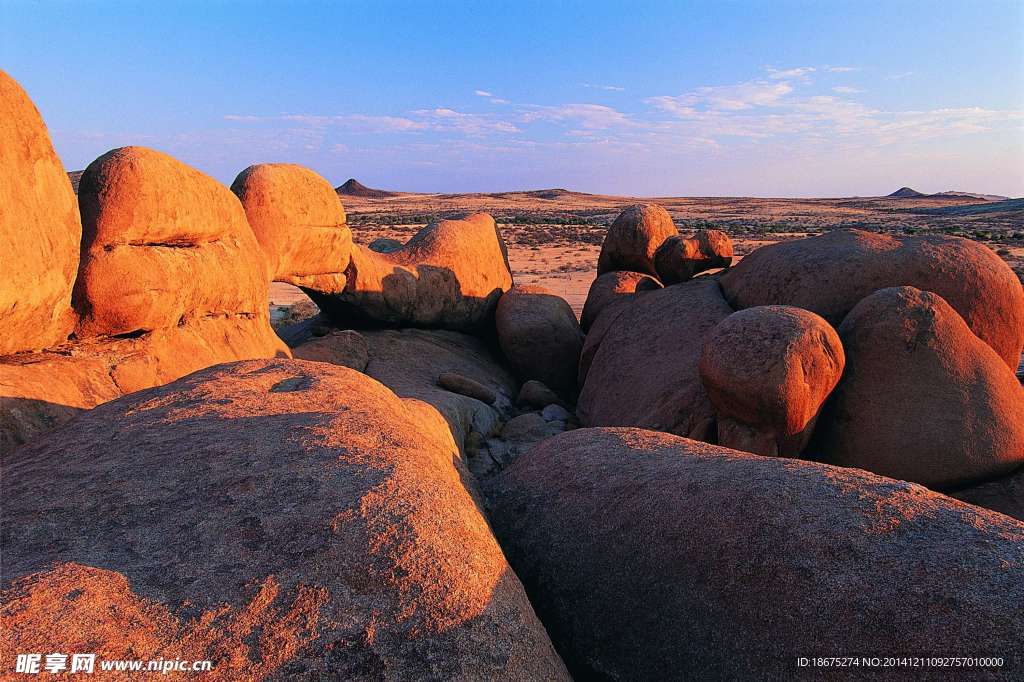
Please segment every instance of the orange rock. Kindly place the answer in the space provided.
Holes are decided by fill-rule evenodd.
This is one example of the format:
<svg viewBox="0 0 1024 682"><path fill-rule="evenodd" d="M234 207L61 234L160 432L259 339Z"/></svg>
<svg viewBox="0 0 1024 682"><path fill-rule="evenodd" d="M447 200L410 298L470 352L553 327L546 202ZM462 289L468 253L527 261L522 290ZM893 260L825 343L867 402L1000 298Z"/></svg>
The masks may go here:
<svg viewBox="0 0 1024 682"><path fill-rule="evenodd" d="M345 272L349 262L352 240L340 198L328 181L313 171L295 164L261 164L248 167L237 176L230 189L240 198L249 222L267 258L272 280L285 282L327 293L340 293L345 287Z"/></svg>
<svg viewBox="0 0 1024 682"><path fill-rule="evenodd" d="M665 240L679 233L666 209L654 204L642 204L628 207L622 211L609 228L600 252L597 269L598 275L613 271L632 271L655 275L654 257L657 250Z"/></svg>
<svg viewBox="0 0 1024 682"><path fill-rule="evenodd" d="M714 411L698 374L698 363L706 335L721 321L733 312L722 296L717 281L706 276L688 282L645 293L631 301L615 304L600 317L588 337L581 362L580 373L586 376L577 405L577 415L585 426L636 426L664 431L702 440L714 438Z"/></svg>
<svg viewBox="0 0 1024 682"><path fill-rule="evenodd" d="M785 306L759 306L734 313L717 325L706 338L699 364L700 377L717 414L717 444L762 455L794 457L800 454L810 438L822 404L840 379L846 362L843 347L835 330L822 318L806 310Z"/></svg>
<svg viewBox="0 0 1024 682"><path fill-rule="evenodd" d="M209 680L316 679L568 679L565 670L476 503L472 479L444 422L428 420L381 384L353 370L320 363L282 360L225 364L99 407L4 459L4 564L0 618L0 659L31 651L93 652L100 658L213 660Z"/></svg>
<svg viewBox="0 0 1024 682"><path fill-rule="evenodd" d="M428 225L399 249L384 254L357 245L352 247L345 291L338 295L309 288L308 292L321 309L341 323L348 324L357 322L403 326L444 328L459 331L474 331L483 328L491 321L498 298L513 285L505 248L492 216L479 212L462 220L442 220Z"/></svg>
<svg viewBox="0 0 1024 682"><path fill-rule="evenodd" d="M907 652L974 651L1005 652L1003 669L992 668L996 676L1018 662L1024 635L1020 606L1024 601L1024 524L997 513L969 506L918 486L861 471L784 458L765 458L647 430L602 428L573 430L543 441L506 468L494 482L490 518L506 554L570 670L577 679L644 680L693 679L799 679L797 657ZM847 673L816 670L809 677L845 680Z"/></svg>
<svg viewBox="0 0 1024 682"><path fill-rule="evenodd" d="M760 305L782 304L800 307L817 313L835 326L863 298L882 288L908 286L934 292L945 299L961 316L976 335L991 346L1012 369L1016 369L1024 346L1024 289L1015 274L1004 261L988 248L976 242L955 237L935 235L900 237L854 230L835 230L821 236L779 243L757 249L721 276L722 287L728 301L737 309Z"/></svg>
<svg viewBox="0 0 1024 682"><path fill-rule="evenodd" d="M0 356L27 350L35 350L63 343L74 329L75 321L70 305L72 287L78 266L82 229L71 183L52 145L45 125L38 111L23 89L8 75L0 69L0 271L2 278L0 285Z"/></svg>
<svg viewBox="0 0 1024 682"><path fill-rule="evenodd" d="M615 301L631 299L637 293L662 288L662 284L655 278L643 273L624 271L613 271L598 276L591 285L581 313L580 325L584 332L588 331L603 310Z"/></svg>
<svg viewBox="0 0 1024 682"><path fill-rule="evenodd" d="M661 281L666 285L674 284L692 279L695 275L710 269L729 267L732 263L733 247L731 240L724 232L717 230L701 230L688 239L678 235L668 238L656 251L654 259L655 268Z"/></svg>
<svg viewBox="0 0 1024 682"><path fill-rule="evenodd" d="M1006 473L1024 462L1024 389L994 351L972 333L961 316L938 295L910 287L883 289L862 300L848 315L838 330L846 352L847 368L819 420L810 452L833 464L856 467L940 489L962 485Z"/></svg>
<svg viewBox="0 0 1024 682"><path fill-rule="evenodd" d="M83 257L75 292L76 305L82 316L79 337L129 334L168 328L207 318L228 317L264 324L269 331L266 265L237 197L211 178L165 154L141 147L125 147L108 152L89 165L81 179L79 195L83 219Z"/></svg>
<svg viewBox="0 0 1024 682"><path fill-rule="evenodd" d="M500 298L495 317L498 343L516 374L524 381L532 379L539 380L566 398L574 398L576 393L576 375L583 343L583 336L574 313L567 302L542 286L532 285L516 285Z"/></svg>

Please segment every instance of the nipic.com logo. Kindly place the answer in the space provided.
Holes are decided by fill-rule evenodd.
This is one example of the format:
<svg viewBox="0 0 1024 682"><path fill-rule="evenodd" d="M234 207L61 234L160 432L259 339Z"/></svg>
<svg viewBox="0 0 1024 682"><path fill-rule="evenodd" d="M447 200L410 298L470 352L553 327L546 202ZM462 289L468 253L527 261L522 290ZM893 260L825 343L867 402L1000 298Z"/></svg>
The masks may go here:
<svg viewBox="0 0 1024 682"><path fill-rule="evenodd" d="M90 674L97 672L130 672L167 674L173 672L207 672L212 670L212 661L207 660L157 659L148 660L104 659L97 661L96 654L75 653L71 654L55 653L44 654L38 653L17 654L15 664L15 673L30 675L79 673Z"/></svg>

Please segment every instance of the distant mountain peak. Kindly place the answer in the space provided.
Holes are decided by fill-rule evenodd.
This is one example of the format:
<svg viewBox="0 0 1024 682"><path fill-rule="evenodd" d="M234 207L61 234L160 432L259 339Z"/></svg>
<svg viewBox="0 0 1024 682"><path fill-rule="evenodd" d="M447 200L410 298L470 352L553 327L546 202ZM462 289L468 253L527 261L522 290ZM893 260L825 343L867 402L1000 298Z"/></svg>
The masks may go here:
<svg viewBox="0 0 1024 682"><path fill-rule="evenodd" d="M339 194L367 198L385 198L395 196L396 193L377 189L368 188L354 178L350 178L343 184L334 190Z"/></svg>
<svg viewBox="0 0 1024 682"><path fill-rule="evenodd" d="M919 198L927 196L925 194L906 186L886 196L893 198Z"/></svg>

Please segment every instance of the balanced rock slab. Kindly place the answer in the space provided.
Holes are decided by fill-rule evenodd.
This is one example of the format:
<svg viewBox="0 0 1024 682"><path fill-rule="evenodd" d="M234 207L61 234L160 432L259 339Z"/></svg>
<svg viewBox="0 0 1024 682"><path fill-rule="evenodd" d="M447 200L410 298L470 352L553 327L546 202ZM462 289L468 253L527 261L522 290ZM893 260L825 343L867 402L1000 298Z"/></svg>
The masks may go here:
<svg viewBox="0 0 1024 682"><path fill-rule="evenodd" d="M666 285L687 281L702 272L712 269L730 267L733 257L733 245L727 234L719 230L700 230L692 238L685 238L679 235L668 238L656 251L654 261L659 280Z"/></svg>
<svg viewBox="0 0 1024 682"><path fill-rule="evenodd" d="M340 293L318 290L312 284L306 291L322 310L343 325L360 324L448 329L458 331L479 331L491 323L498 298L513 285L504 244L492 217L484 213L478 213L461 220L441 220L428 225L399 249L383 253L356 245L352 247L344 291Z"/></svg>
<svg viewBox="0 0 1024 682"><path fill-rule="evenodd" d="M78 268L82 229L78 209L70 181L54 149L40 114L24 90L7 74L0 69L0 278L0 356L22 351L38 350L64 343L76 325L71 306L72 288Z"/></svg>
<svg viewBox="0 0 1024 682"><path fill-rule="evenodd" d="M0 609L0 653L6 661L25 651L88 651L102 658L180 658L213 660L211 679L567 679L566 673L479 508L451 434L377 382L348 368L280 359L222 365L100 407L22 449L4 461L3 605Z"/></svg>
<svg viewBox="0 0 1024 682"><path fill-rule="evenodd" d="M818 422L810 454L834 464L855 467L940 489L965 485L1008 472L1024 462L1024 389L994 351L973 334L959 314L938 295L908 287L882 289L857 304L838 329L847 356L847 368Z"/></svg>
<svg viewBox="0 0 1024 682"><path fill-rule="evenodd" d="M541 442L493 479L491 521L509 559L575 679L792 679L797 657L919 655L1004 656L1005 667L984 672L1012 680L1024 655L1024 524L997 513L973 507L915 485L859 471L782 458L761 457L641 429L578 429Z"/></svg>

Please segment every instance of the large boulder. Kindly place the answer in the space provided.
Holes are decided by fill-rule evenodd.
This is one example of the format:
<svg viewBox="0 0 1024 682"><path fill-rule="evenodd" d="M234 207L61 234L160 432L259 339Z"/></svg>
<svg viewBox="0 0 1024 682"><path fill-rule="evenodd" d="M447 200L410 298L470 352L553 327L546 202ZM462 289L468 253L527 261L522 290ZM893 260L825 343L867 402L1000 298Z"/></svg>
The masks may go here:
<svg viewBox="0 0 1024 682"><path fill-rule="evenodd" d="M443 220L432 223L418 233L400 249L384 253L354 245L346 275L347 281L344 292L320 291L310 284L306 291L322 310L342 324L384 325L410 327L442 328L458 331L479 331L492 321L494 310L501 295L513 285L504 244L492 217L484 213L478 213L461 220Z"/></svg>
<svg viewBox="0 0 1024 682"><path fill-rule="evenodd" d="M576 391L576 374L583 342L583 336L575 315L566 301L544 287L536 285L516 285L501 297L497 307L495 321L499 345L514 370L521 380L537 379L564 397L574 398Z"/></svg>
<svg viewBox="0 0 1024 682"><path fill-rule="evenodd" d="M855 230L837 230L816 237L779 243L757 249L721 277L722 288L729 302L737 309L770 304L792 305L816 312L836 327L858 302L878 289L901 286L911 286L940 295L960 314L974 333L993 348L1012 370L1017 367L1024 344L1024 289L1015 274L1004 261L988 248L976 242L951 236L933 235L902 237Z"/></svg>
<svg viewBox="0 0 1024 682"><path fill-rule="evenodd" d="M950 496L971 504L996 511L1024 522L1024 467L1021 467L1007 475L953 492Z"/></svg>
<svg viewBox="0 0 1024 682"><path fill-rule="evenodd" d="M669 435L632 429L582 429L548 439L512 463L494 482L491 521L507 555L571 673L578 679L790 679L798 675L797 658L845 656L1001 656L1005 667L975 672L1012 679L1024 654L1024 524L910 484L863 472L790 459L760 457Z"/></svg>
<svg viewBox="0 0 1024 682"><path fill-rule="evenodd" d="M847 368L818 422L812 449L815 455L830 463L866 469L890 477L917 482L937 489L958 486L1005 473L1024 462L1024 389L994 351L973 334L959 314L938 295L908 287L883 289L862 300L847 316L838 330L846 353Z"/></svg>
<svg viewBox="0 0 1024 682"><path fill-rule="evenodd" d="M3 605L0 609L0 654L6 662L23 651L92 652L100 659L208 659L214 663L209 679L566 679L566 673L488 526L450 433L377 382L348 368L280 359L217 366L168 385L109 403L23 448L4 461Z"/></svg>
<svg viewBox="0 0 1024 682"><path fill-rule="evenodd" d="M645 273L622 271L613 271L598 276L591 285L580 317L580 327L585 333L589 330L601 312L611 304L617 301L630 299L639 293L662 288L662 284L655 278Z"/></svg>
<svg viewBox="0 0 1024 682"><path fill-rule="evenodd" d="M234 180L231 189L240 199L249 223L267 259L271 279L327 293L339 293L344 290L352 243L351 233L346 223L346 215L338 194L327 180L310 169L295 164L258 164L246 168Z"/></svg>
<svg viewBox="0 0 1024 682"><path fill-rule="evenodd" d="M587 340L588 350L581 360L580 373L586 377L576 407L581 423L587 426L634 426L669 432L701 440L713 439L715 431L714 410L698 374L698 364L706 336L715 326L733 312L722 296L717 281L708 277L700 277L692 281L645 293L634 300L617 304L599 317Z"/></svg>
<svg viewBox="0 0 1024 682"><path fill-rule="evenodd" d="M622 211L609 228L600 252L597 269L598 275L614 271L633 271L657 276L654 262L655 253L664 241L679 234L671 217L665 209L655 204L642 204L628 207Z"/></svg>
<svg viewBox="0 0 1024 682"><path fill-rule="evenodd" d="M799 456L809 440L822 405L841 377L845 363L844 351L837 332L821 317L803 309L786 306L758 306L733 313L712 330L706 338L699 364L700 377L717 414L717 444L762 455Z"/></svg>
<svg viewBox="0 0 1024 682"><path fill-rule="evenodd" d="M24 90L8 75L0 69L0 278L0 327L0 356L27 350L36 350L64 343L74 328L75 320L71 307L71 293L79 261L79 247L82 231L77 205L69 179L53 148L45 125L38 111Z"/></svg>
<svg viewBox="0 0 1024 682"><path fill-rule="evenodd" d="M680 235L672 236L664 242L655 253L654 262L659 279L666 285L687 281L696 275L709 269L726 268L731 265L733 257L733 245L727 234L719 230L700 230L692 238L685 238Z"/></svg>

